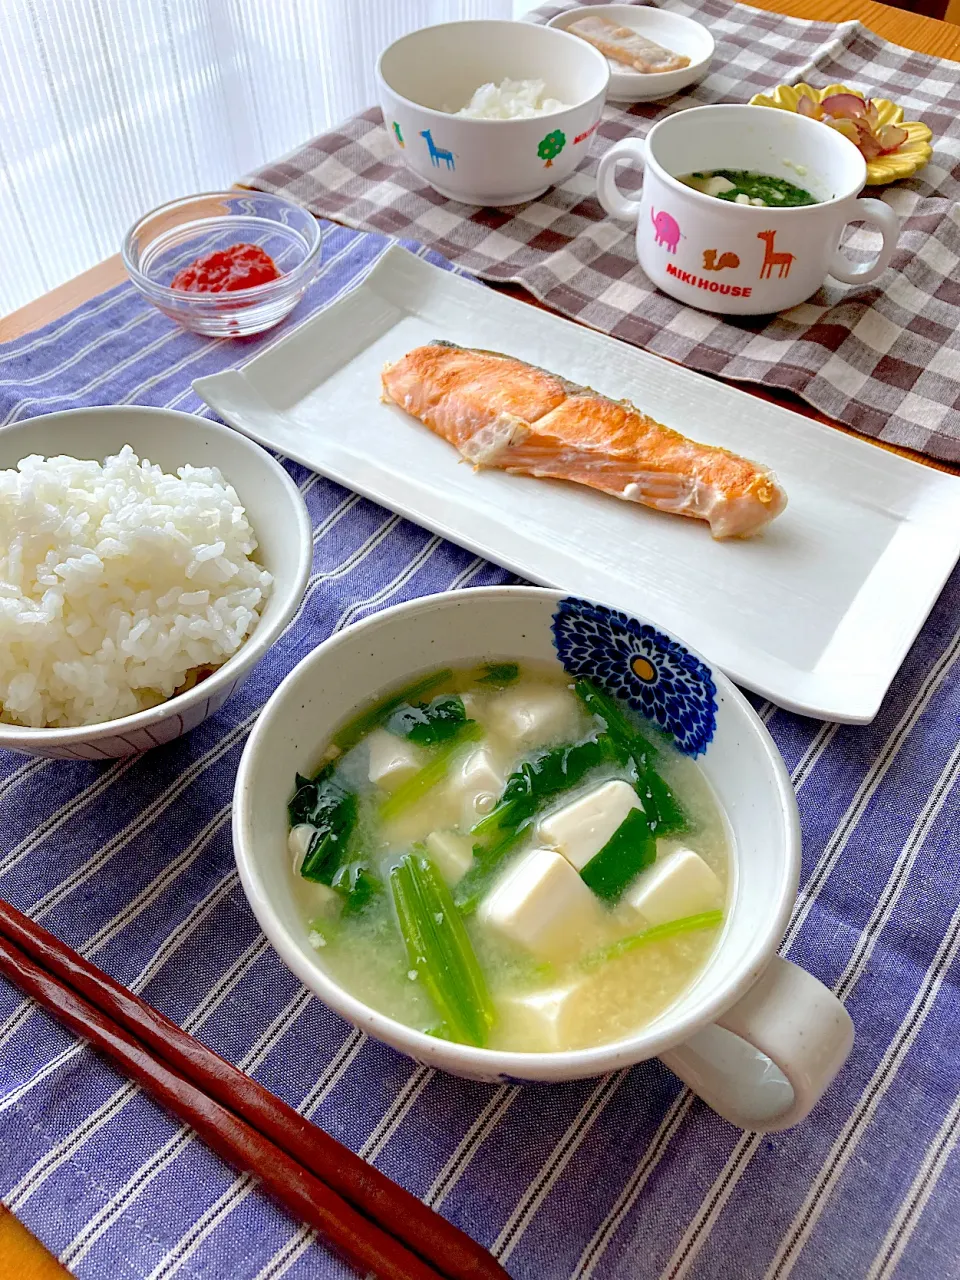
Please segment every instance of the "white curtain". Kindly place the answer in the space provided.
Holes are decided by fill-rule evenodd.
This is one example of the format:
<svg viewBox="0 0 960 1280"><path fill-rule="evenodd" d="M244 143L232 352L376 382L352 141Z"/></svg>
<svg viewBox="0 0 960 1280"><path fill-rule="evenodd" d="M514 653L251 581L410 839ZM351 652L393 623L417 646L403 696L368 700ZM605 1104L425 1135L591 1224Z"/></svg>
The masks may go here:
<svg viewBox="0 0 960 1280"><path fill-rule="evenodd" d="M271 160L376 100L373 72L378 52L397 36L421 26L457 18L513 17L514 0L0 0L0 314L5 314L118 251L124 231L143 212L179 195L228 186L249 170Z"/></svg>

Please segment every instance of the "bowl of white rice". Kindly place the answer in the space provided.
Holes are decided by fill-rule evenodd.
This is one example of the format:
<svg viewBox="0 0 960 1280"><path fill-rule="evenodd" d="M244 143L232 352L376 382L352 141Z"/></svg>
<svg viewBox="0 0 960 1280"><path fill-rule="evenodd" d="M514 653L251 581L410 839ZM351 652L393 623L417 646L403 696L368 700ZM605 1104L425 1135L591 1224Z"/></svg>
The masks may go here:
<svg viewBox="0 0 960 1280"><path fill-rule="evenodd" d="M122 406L71 410L17 423L0 430L0 747L41 756L96 759L124 756L165 743L189 731L222 706L290 622L303 597L313 558L311 524L303 498L286 471L261 447L223 425L193 415L148 407Z"/></svg>
<svg viewBox="0 0 960 1280"><path fill-rule="evenodd" d="M585 41L560 30L524 22L469 20L426 27L399 38L381 54L376 70L379 98L390 140L404 164L442 195L472 205L504 207L531 201L565 179L585 160L600 119L610 75L606 58Z"/></svg>

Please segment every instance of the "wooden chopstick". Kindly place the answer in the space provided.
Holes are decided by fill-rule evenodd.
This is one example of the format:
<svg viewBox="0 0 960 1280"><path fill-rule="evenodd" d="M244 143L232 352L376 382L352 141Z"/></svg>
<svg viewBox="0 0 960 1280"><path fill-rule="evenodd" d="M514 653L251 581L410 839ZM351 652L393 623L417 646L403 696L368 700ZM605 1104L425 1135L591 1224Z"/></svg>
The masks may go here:
<svg viewBox="0 0 960 1280"><path fill-rule="evenodd" d="M27 993L113 1058L115 1044L124 1044L123 1068L148 1061L153 1065L135 1076L151 1092L151 1071L159 1068L171 1089L157 1096L191 1124L226 1158L268 1181L259 1165L242 1161L257 1138L273 1151L288 1176L293 1163L301 1176L322 1187L335 1217L340 1205L348 1214L348 1240L358 1224L354 1220L359 1213L367 1229L400 1243L402 1262L422 1267L420 1271L392 1271L373 1268L376 1275L440 1276L446 1280L507 1280L507 1273L483 1247L254 1081L9 904L0 899L0 945L0 970L25 990L27 977L32 985ZM335 1223L328 1214L320 1224L287 1199L281 1186L274 1193L336 1244ZM210 1106L209 1139L197 1120L176 1109L178 1089L203 1116ZM235 1137L237 1123L251 1131L236 1150L224 1151L220 1130ZM93 1026L102 1027L107 1038L102 1042L93 1035ZM386 1254L389 1246L380 1240L378 1246ZM100 1018L95 1024L88 1020L88 1013Z"/></svg>
<svg viewBox="0 0 960 1280"><path fill-rule="evenodd" d="M340 1196L250 1126L147 1051L145 1047L86 1000L35 963L6 937L0 937L0 974L8 978L74 1032L85 1039L123 1068L124 1072L193 1129L215 1151L240 1170L253 1174L284 1206L321 1233L328 1243L363 1275L372 1274L392 1280L440 1280L436 1270L347 1204Z"/></svg>

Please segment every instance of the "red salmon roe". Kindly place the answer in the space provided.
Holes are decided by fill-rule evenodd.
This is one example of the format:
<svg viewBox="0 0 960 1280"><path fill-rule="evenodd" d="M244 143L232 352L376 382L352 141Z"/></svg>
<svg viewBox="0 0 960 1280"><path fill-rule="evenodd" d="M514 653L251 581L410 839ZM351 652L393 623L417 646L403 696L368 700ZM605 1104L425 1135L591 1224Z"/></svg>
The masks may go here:
<svg viewBox="0 0 960 1280"><path fill-rule="evenodd" d="M260 285L280 277L281 273L271 257L259 247L251 244L239 243L222 250L217 250L197 259L178 273L171 283L171 288L188 292L209 292L213 293L246 289Z"/></svg>

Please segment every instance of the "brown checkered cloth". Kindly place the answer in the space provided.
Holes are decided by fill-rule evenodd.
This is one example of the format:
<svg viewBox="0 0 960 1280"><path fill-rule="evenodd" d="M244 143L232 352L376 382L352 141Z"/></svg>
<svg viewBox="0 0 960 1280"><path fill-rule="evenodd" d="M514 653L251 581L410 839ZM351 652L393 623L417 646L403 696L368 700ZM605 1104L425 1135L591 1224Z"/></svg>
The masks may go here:
<svg viewBox="0 0 960 1280"><path fill-rule="evenodd" d="M469 207L437 195L404 166L374 108L244 180L248 186L284 194L348 226L419 241L485 280L519 283L555 311L700 371L791 390L825 414L863 433L954 463L960 458L960 65L891 45L854 22L837 25L792 19L721 0L665 0L661 6L704 22L717 40L713 70L699 86L665 104L607 105L588 160L561 185L537 200L509 211ZM831 281L807 302L775 317L723 319L685 306L656 291L637 264L632 229L607 217L594 196L597 159L610 144L630 134L644 135L658 118L689 106L715 102L741 102L782 82L840 83L902 103L908 118L926 121L935 135L933 160L912 179L885 190L881 196L901 218L900 245L890 268L870 286L845 286ZM870 246L869 232L851 236L852 256ZM541 22L571 5L537 9Z"/></svg>

